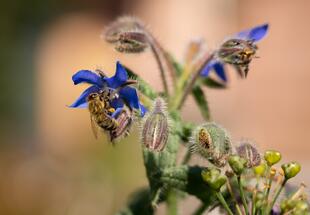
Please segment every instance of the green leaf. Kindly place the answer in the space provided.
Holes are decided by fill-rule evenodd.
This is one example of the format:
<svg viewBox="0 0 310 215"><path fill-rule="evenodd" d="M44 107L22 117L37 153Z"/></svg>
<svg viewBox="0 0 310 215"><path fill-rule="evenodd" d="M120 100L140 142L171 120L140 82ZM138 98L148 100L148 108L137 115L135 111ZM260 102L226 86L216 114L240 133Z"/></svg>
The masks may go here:
<svg viewBox="0 0 310 215"><path fill-rule="evenodd" d="M134 80L138 81L138 90L143 94L149 98L152 99L154 99L159 96L158 95L156 91L145 81L138 76L137 74L127 67L125 67L126 70L130 78L134 79Z"/></svg>
<svg viewBox="0 0 310 215"><path fill-rule="evenodd" d="M203 78L202 80L202 84L210 88L219 89L226 89L227 87L228 86L224 83L220 83L222 82L217 81L210 77L206 77L208 78Z"/></svg>
<svg viewBox="0 0 310 215"><path fill-rule="evenodd" d="M209 121L210 119L210 112L208 103L204 93L202 89L197 85L193 88L192 92L194 99L199 108L204 119Z"/></svg>

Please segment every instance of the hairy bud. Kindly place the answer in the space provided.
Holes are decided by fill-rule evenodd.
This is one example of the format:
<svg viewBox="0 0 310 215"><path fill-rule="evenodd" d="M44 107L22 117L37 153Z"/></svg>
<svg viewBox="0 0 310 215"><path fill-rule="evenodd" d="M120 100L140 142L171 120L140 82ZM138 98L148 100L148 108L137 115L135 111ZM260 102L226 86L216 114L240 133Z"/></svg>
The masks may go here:
<svg viewBox="0 0 310 215"><path fill-rule="evenodd" d="M143 52L149 45L149 38L144 26L140 21L135 18L131 17L121 17L114 22L108 26L105 32L104 37L106 41L115 45L115 49L120 52L132 53L136 53Z"/></svg>
<svg viewBox="0 0 310 215"><path fill-rule="evenodd" d="M226 165L228 157L231 153L232 150L230 138L226 130L214 123L207 123L196 128L191 139L191 143L190 148L194 153L196 152L200 154L201 156L205 158L214 165L218 167L222 167Z"/></svg>
<svg viewBox="0 0 310 215"><path fill-rule="evenodd" d="M145 121L143 122L141 136L142 142L145 147L151 150L158 151L162 151L164 148L167 142L169 133L169 128L168 117L166 113L166 105L163 99L161 98L156 98L154 102L152 110L145 116Z"/></svg>
<svg viewBox="0 0 310 215"><path fill-rule="evenodd" d="M242 140L240 143L240 144L236 149L238 155L243 158L247 161L246 166L248 168L255 167L253 166L258 166L261 162L261 157L257 149L247 140Z"/></svg>

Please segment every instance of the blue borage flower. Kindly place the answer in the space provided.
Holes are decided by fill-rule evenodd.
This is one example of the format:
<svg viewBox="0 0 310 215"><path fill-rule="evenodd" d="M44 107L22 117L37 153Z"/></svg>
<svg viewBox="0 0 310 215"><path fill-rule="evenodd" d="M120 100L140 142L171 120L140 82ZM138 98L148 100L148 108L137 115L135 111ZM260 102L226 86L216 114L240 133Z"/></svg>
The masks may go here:
<svg viewBox="0 0 310 215"><path fill-rule="evenodd" d="M118 89L120 87L126 83L128 79L128 75L125 69L120 62L116 62L116 70L115 75L109 78L108 77L104 77L93 72L89 70L81 70L72 76L72 79L75 85L82 83L92 84L92 86L88 87L78 98L73 104L68 107L75 108L87 108L87 97L92 93L98 92L104 88L107 87L114 90ZM125 104L129 106L130 108L140 110L141 116L144 116L146 109L140 102L135 88L128 86L126 86L119 89L119 98L115 98L111 103L111 105L116 111L111 116L115 118L121 111Z"/></svg>
<svg viewBox="0 0 310 215"><path fill-rule="evenodd" d="M242 31L237 34L233 36L233 38L238 39L240 39L248 41L255 43L259 41L264 38L268 30L268 24L262 24L264 25L257 26L253 28ZM223 62L219 59L213 59L203 68L200 75L206 78L213 69L222 81L227 82L227 78L224 66L225 63Z"/></svg>

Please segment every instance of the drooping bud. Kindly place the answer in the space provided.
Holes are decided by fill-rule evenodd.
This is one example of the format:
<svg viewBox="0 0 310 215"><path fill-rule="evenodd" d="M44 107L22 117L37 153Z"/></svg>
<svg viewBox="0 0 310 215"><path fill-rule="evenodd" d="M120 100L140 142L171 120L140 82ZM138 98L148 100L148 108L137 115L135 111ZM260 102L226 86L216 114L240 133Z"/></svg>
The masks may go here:
<svg viewBox="0 0 310 215"><path fill-rule="evenodd" d="M235 66L237 69L241 77L243 77L243 78L247 76L249 64L255 55L257 48L257 47L252 41L240 39L229 39L222 44L217 53L218 57L224 62Z"/></svg>
<svg viewBox="0 0 310 215"><path fill-rule="evenodd" d="M246 166L247 161L243 158L237 155L231 155L230 157L229 155L228 162L231 168L236 175L241 175L244 170Z"/></svg>
<svg viewBox="0 0 310 215"><path fill-rule="evenodd" d="M227 180L226 176L222 175L220 170L215 168L210 169L204 170L201 172L202 178L213 190L217 191L220 191L221 187L225 184Z"/></svg>
<svg viewBox="0 0 310 215"><path fill-rule="evenodd" d="M289 162L291 163L283 164L281 167L284 172L285 179L287 180L294 177L299 173L301 169L301 165L299 163L295 162Z"/></svg>
<svg viewBox="0 0 310 215"><path fill-rule="evenodd" d="M166 105L165 101L161 98L156 98L154 102L153 107L150 111L144 118L145 118L145 120L142 125L141 139L144 146L150 150L158 151L162 151L164 148L167 142L169 134L169 128L168 117L166 111Z"/></svg>
<svg viewBox="0 0 310 215"><path fill-rule="evenodd" d="M243 158L247 161L246 166L248 168L254 167L259 165L261 161L261 157L257 149L247 140L242 140L241 143L236 149L238 155Z"/></svg>
<svg viewBox="0 0 310 215"><path fill-rule="evenodd" d="M107 42L111 43L115 45L115 49L120 52L132 53L136 53L143 52L149 45L149 37L146 31L142 22L135 18L131 17L121 17L114 22L109 25L106 30L104 36Z"/></svg>
<svg viewBox="0 0 310 215"><path fill-rule="evenodd" d="M218 125L214 123L206 123L200 126L195 129L191 138L190 148L192 152L196 152L209 161L209 162L218 167L222 167L226 165L228 156L230 155L232 150L230 138L226 130Z"/></svg>
<svg viewBox="0 0 310 215"><path fill-rule="evenodd" d="M273 150L269 150L265 152L264 157L265 161L267 162L268 166L271 166L277 163L281 160L281 153L277 151Z"/></svg>

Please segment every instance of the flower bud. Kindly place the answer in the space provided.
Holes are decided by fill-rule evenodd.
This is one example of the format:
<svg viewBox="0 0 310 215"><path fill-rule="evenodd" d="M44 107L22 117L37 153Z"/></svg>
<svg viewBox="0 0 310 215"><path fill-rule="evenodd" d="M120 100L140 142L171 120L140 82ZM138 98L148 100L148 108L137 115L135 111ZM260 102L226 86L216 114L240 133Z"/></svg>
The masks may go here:
<svg viewBox="0 0 310 215"><path fill-rule="evenodd" d="M265 163L261 163L261 164L255 167L254 168L254 173L258 176L264 176L266 172L266 164Z"/></svg>
<svg viewBox="0 0 310 215"><path fill-rule="evenodd" d="M255 205L258 209L263 207L265 203L264 199L265 197L264 193L260 191L259 190L256 194L255 201Z"/></svg>
<svg viewBox="0 0 310 215"><path fill-rule="evenodd" d="M231 168L236 175L241 175L244 170L246 166L246 162L248 162L243 158L237 155L231 155L230 157L229 155L228 162Z"/></svg>
<svg viewBox="0 0 310 215"><path fill-rule="evenodd" d="M115 44L115 49L120 52L131 53L137 53L142 52L149 46L148 42L147 37L143 32L121 32L119 35L118 41Z"/></svg>
<svg viewBox="0 0 310 215"><path fill-rule="evenodd" d="M283 164L281 167L284 172L285 179L287 180L294 177L299 173L301 169L301 165L299 163L295 162L289 162L291 163Z"/></svg>
<svg viewBox="0 0 310 215"><path fill-rule="evenodd" d="M206 158L209 162L218 167L222 167L226 165L228 156L231 154L232 149L231 145L230 138L226 130L214 123L207 123L199 126L195 129L191 138L190 147L193 153L198 152L202 157Z"/></svg>
<svg viewBox="0 0 310 215"><path fill-rule="evenodd" d="M246 166L248 168L254 167L259 165L261 161L261 157L257 149L247 140L242 140L241 144L236 149L238 155L243 158L247 161Z"/></svg>
<svg viewBox="0 0 310 215"><path fill-rule="evenodd" d="M213 168L212 169L204 170L201 172L202 178L212 189L218 192L219 190L220 192L221 187L225 184L227 180L226 176L222 175L221 174L220 170Z"/></svg>
<svg viewBox="0 0 310 215"><path fill-rule="evenodd" d="M270 166L271 166L277 163L281 160L281 156L280 152L273 150L269 150L267 151L266 151L264 155L264 159L265 159L269 167Z"/></svg>
<svg viewBox="0 0 310 215"><path fill-rule="evenodd" d="M166 105L163 99L161 98L156 98L154 102L153 108L151 110L145 117L145 121L143 122L141 136L142 142L145 147L151 150L158 151L162 151L164 148L167 142L169 133L169 127L168 118L166 112Z"/></svg>
<svg viewBox="0 0 310 215"><path fill-rule="evenodd" d="M111 43L115 45L115 49L120 52L132 53L136 53L143 52L149 45L149 38L143 23L137 19L132 17L121 17L107 27L104 36L107 42Z"/></svg>

